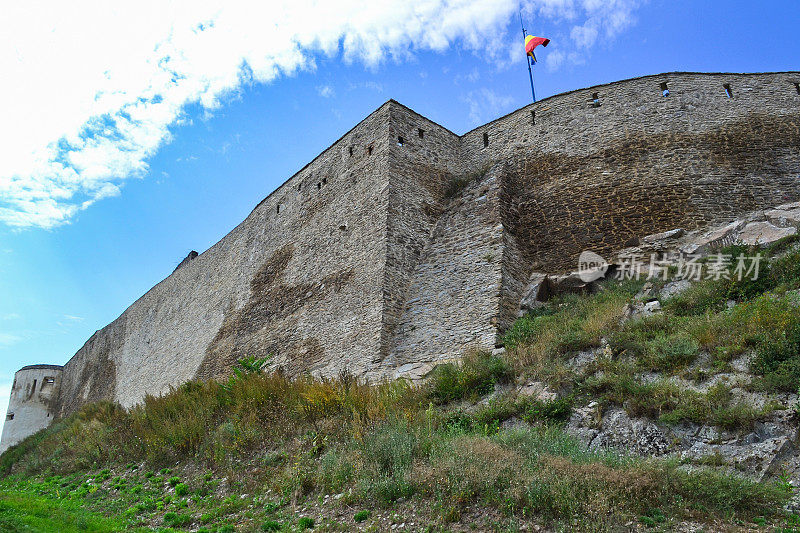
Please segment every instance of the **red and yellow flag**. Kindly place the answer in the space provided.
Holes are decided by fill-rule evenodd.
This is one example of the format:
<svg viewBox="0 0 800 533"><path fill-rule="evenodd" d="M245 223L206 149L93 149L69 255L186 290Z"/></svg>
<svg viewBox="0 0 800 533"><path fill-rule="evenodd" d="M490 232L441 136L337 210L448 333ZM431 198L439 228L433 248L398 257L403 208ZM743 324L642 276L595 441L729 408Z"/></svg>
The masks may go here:
<svg viewBox="0 0 800 533"><path fill-rule="evenodd" d="M530 35L525 38L525 46L526 54L532 57L534 62L537 62L536 58L534 54L534 49L540 45L546 47L550 43L550 39Z"/></svg>

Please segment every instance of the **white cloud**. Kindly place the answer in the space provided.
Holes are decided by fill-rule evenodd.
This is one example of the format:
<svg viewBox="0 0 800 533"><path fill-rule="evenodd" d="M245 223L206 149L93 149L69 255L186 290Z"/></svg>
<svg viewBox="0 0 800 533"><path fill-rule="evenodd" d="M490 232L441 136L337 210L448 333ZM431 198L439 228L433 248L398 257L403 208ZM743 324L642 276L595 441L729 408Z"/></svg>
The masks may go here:
<svg viewBox="0 0 800 533"><path fill-rule="evenodd" d="M22 340L22 337L15 335L7 333L0 332L0 347L7 347L17 343Z"/></svg>
<svg viewBox="0 0 800 533"><path fill-rule="evenodd" d="M334 89L329 85L323 85L317 87L317 91L319 95L325 98L329 98L333 96L334 94Z"/></svg>
<svg viewBox="0 0 800 533"><path fill-rule="evenodd" d="M470 91L461 99L468 104L469 110L469 118L472 123L477 126L485 122L487 117L493 118L512 110L514 104L514 100L511 96L498 94L492 90L487 88L483 88L477 91Z"/></svg>
<svg viewBox="0 0 800 533"><path fill-rule="evenodd" d="M98 200L119 195L124 180L143 177L148 172L147 160L171 138L170 127L190 120L182 113L187 104L199 103L209 114L251 83L267 83L302 70L313 70L318 56L335 56L373 66L388 59L404 60L421 50L443 51L455 44L496 62L522 61L521 46L515 36L517 2L510 0L424 0L397 2L392 0L323 2L308 0L260 2L165 2L153 0L102 3L78 0L70 2L16 2L5 5L0 23L0 67L4 80L0 87L0 151L0 222L17 227L52 227L63 224ZM572 24L573 47L589 47L601 35L612 36L628 26L639 0L533 0L525 11Z"/></svg>

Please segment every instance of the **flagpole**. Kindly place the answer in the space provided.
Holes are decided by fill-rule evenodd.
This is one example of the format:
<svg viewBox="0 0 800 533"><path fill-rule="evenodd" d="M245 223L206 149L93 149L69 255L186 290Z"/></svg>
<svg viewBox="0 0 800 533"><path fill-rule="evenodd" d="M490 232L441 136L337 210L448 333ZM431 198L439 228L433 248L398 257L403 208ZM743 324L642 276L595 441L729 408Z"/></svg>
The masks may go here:
<svg viewBox="0 0 800 533"><path fill-rule="evenodd" d="M528 66L532 94L533 104L536 100L531 64L531 59L526 52L525 56L526 58L526 62ZM523 36L523 44L527 36L522 19L521 12L520 8L519 14L520 22L522 30Z"/></svg>

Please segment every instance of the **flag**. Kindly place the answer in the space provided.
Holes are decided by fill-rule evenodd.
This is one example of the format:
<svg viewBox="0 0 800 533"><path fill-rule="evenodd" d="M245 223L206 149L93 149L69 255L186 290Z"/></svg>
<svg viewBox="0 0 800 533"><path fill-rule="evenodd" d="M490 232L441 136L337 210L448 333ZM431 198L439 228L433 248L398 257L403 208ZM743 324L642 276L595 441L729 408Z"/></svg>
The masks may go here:
<svg viewBox="0 0 800 533"><path fill-rule="evenodd" d="M546 47L550 43L550 39L530 35L525 38L525 46L526 54L532 57L534 64L537 60L534 54L534 49L540 45Z"/></svg>

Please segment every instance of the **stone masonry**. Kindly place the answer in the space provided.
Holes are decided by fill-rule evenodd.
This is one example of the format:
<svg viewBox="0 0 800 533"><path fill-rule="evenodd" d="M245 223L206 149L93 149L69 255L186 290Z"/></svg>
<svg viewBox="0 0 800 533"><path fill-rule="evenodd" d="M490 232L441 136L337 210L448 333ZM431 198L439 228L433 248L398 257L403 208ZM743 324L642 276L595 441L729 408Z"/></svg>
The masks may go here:
<svg viewBox="0 0 800 533"><path fill-rule="evenodd" d="M493 349L518 312L521 295L531 273L574 271L581 250L608 254L637 244L639 238L678 227L694 230L764 207L800 200L800 72L755 74L659 74L574 91L541 100L460 136L390 99L262 201L243 222L207 251L188 260L92 337L65 365L52 412L62 418L90 400L110 399L128 407L191 379L223 378L240 357L272 355L269 367L293 375L306 372L331 376L345 371L369 380L422 377L438 362L457 358L468 349Z"/></svg>

